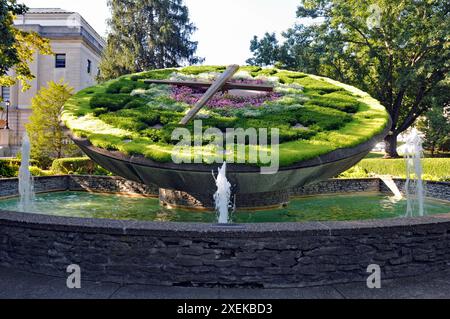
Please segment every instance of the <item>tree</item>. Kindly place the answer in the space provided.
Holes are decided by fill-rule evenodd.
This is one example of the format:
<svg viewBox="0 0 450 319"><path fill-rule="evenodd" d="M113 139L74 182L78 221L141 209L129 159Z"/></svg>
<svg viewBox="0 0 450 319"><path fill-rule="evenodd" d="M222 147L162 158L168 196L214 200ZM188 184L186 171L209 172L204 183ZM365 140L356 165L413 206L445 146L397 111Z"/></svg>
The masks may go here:
<svg viewBox="0 0 450 319"><path fill-rule="evenodd" d="M161 68L177 67L184 63L194 64L203 60L195 55L198 43L190 40L191 36L197 28L190 22L188 8L184 5L182 0L108 0L108 4L112 12L112 16L108 23L110 30L107 41L107 46L100 67L100 80L107 80L126 74Z"/></svg>
<svg viewBox="0 0 450 319"><path fill-rule="evenodd" d="M26 13L26 7L23 5L18 5L15 0L0 0L0 76L4 76L9 69L20 61L16 46L15 31L13 27L13 15Z"/></svg>
<svg viewBox="0 0 450 319"><path fill-rule="evenodd" d="M418 127L421 132L424 133L424 148L430 151L433 157L436 151L443 150L443 146L449 142L450 138L450 118L447 112L449 111L444 112L441 107L437 107L435 106L428 111L423 119L418 122Z"/></svg>
<svg viewBox="0 0 450 319"><path fill-rule="evenodd" d="M53 159L68 156L73 156L79 152L77 147L73 143L68 143L62 129L59 124L59 120L62 108L65 103L72 95L73 89L62 82L57 83L53 82L49 82L47 87L42 88L32 100L32 112L28 124L26 124L26 129L30 137L32 149L32 157L40 162L42 166L46 167L50 165Z"/></svg>
<svg viewBox="0 0 450 319"><path fill-rule="evenodd" d="M449 73L450 49L448 40L450 35L450 2L435 0L406 0L402 1L380 0L302 0L297 12L298 18L307 18L318 19L319 23L308 27L296 26L284 33L286 42L280 46L280 63L287 68L305 71L331 77L356 86L369 93L382 102L390 114L393 121L390 134L385 138L387 157L397 157L397 136L406 130L431 107L430 100L439 94L437 88Z"/></svg>
<svg viewBox="0 0 450 319"><path fill-rule="evenodd" d="M247 63L251 65L256 65L265 66L274 65L280 58L280 50L277 39L275 33L266 33L264 37L260 41L256 35L251 42L250 49L253 53L254 57L247 60Z"/></svg>
<svg viewBox="0 0 450 319"><path fill-rule="evenodd" d="M441 93L432 98L430 102L432 106L430 110L418 121L418 128L424 135L424 148L430 150L433 157L436 151L448 151L447 147L450 145L450 88L446 85L448 81L445 81L444 85L439 88Z"/></svg>
<svg viewBox="0 0 450 319"><path fill-rule="evenodd" d="M35 79L28 65L34 60L34 54L36 51L42 54L52 54L51 48L48 40L44 39L34 32L27 32L16 29L13 25L13 21L14 15L26 13L27 9L24 5L17 4L15 0L0 0L0 86L13 86L17 81L21 82L23 90L27 90L30 86L28 82ZM14 69L14 73L8 74L11 69Z"/></svg>

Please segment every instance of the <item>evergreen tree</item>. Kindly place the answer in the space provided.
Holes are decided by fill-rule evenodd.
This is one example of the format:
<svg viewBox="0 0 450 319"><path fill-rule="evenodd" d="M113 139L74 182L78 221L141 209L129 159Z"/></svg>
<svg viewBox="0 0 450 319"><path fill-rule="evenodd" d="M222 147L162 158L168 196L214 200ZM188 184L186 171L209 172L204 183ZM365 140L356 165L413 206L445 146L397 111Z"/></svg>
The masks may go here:
<svg viewBox="0 0 450 319"><path fill-rule="evenodd" d="M250 49L253 53L254 57L247 60L246 62L251 65L268 66L273 65L280 60L280 48L275 33L266 33L264 37L260 40L256 35L251 42Z"/></svg>
<svg viewBox="0 0 450 319"><path fill-rule="evenodd" d="M126 74L152 69L175 67L185 63L194 64L202 60L194 55L197 48L197 42L189 40L196 29L194 24L190 22L188 8L184 5L182 0L108 0L108 4L112 12L112 16L108 23L110 31L107 41L107 46L100 67L100 80L108 80Z"/></svg>
<svg viewBox="0 0 450 319"><path fill-rule="evenodd" d="M26 124L26 129L30 137L32 149L32 158L38 160L42 166L47 167L52 163L53 159L76 155L80 152L75 145L67 141L63 131L59 124L59 119L61 114L61 110L66 101L72 96L73 89L62 82L57 83L53 82L49 82L47 87L42 88L32 100L32 113L28 124Z"/></svg>

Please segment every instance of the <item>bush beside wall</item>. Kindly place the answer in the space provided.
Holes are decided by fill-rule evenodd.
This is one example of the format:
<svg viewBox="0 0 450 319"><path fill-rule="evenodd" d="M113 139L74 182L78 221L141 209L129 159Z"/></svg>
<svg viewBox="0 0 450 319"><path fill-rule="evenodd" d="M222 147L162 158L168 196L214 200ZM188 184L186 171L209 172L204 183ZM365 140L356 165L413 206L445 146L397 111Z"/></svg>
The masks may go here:
<svg viewBox="0 0 450 319"><path fill-rule="evenodd" d="M69 174L80 175L111 175L111 173L102 168L86 157L81 157L79 158L66 158L54 160L50 170L44 170L36 166L35 165L36 161L31 161L32 166L30 166L30 170L33 176L40 176L63 175ZM21 160L16 158L11 159L0 159L0 178L10 178L19 176L19 171Z"/></svg>
<svg viewBox="0 0 450 319"><path fill-rule="evenodd" d="M0 159L0 178L6 178L17 177L19 173L19 169L21 164L21 160L17 158L14 158L10 159ZM30 168L31 171L33 176L48 176L52 174L48 171L43 170L35 165L36 161L32 160L29 162L33 165Z"/></svg>
<svg viewBox="0 0 450 319"><path fill-rule="evenodd" d="M61 174L90 175L110 175L110 173L104 169L99 166L87 157L82 157L78 158L66 158L58 159L54 160L50 170L56 175Z"/></svg>

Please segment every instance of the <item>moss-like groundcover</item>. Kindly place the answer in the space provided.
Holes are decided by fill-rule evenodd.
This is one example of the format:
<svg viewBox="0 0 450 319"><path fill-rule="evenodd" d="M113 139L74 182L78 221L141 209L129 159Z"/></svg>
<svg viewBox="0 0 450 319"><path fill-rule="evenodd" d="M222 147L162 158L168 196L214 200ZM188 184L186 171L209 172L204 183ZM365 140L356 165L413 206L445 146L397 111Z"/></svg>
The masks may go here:
<svg viewBox="0 0 450 319"><path fill-rule="evenodd" d="M232 81L248 83L272 83L275 87L275 92L255 99L235 96L225 93L218 94L196 117L202 120L203 130L214 126L224 131L228 128L269 128L278 128L280 133L280 166L286 166L322 155L339 148L353 147L368 140L384 130L388 122L389 117L384 107L369 95L353 87L326 78L278 69L264 69L256 67L242 67ZM143 79L212 80L221 72L225 70L225 66L193 66L188 68L156 70L125 76L81 91L68 101L63 109L62 122L78 137L87 138L95 146L110 150L119 151L128 155L142 155L150 159L161 162L171 162L175 144L179 142L172 139L172 133L181 119L192 106L186 102L192 103L201 93L164 85L144 83ZM212 152L210 147L193 147L192 155L202 153L206 159ZM193 122L186 127L193 132ZM236 162L249 160L236 157ZM246 148L259 147L247 144Z"/></svg>

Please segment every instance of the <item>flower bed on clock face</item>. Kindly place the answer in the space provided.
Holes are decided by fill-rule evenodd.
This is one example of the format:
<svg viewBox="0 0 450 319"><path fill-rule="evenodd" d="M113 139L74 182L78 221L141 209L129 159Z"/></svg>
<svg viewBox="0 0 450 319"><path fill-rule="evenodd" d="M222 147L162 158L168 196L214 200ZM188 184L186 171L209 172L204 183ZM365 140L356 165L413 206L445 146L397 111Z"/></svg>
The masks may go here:
<svg viewBox="0 0 450 319"><path fill-rule="evenodd" d="M255 128L280 129L280 166L286 166L325 154L339 148L353 147L370 139L384 130L389 122L389 117L384 107L367 94L357 89L332 80L306 74L276 69L264 69L256 67L242 67L231 81L237 83L274 85L274 92L256 92L233 90L217 93L196 117L202 120L203 130L214 127L224 131L229 128ZM188 81L214 81L226 68L221 66L201 66L178 69L155 70L122 77L81 91L67 102L63 110L62 120L75 136L86 138L95 146L106 149L119 151L127 155L141 155L159 162L170 162L176 141L172 140L172 133L185 114L198 100L206 90L145 83L145 79ZM209 152L200 147L194 153ZM193 123L189 123L186 128L193 131Z"/></svg>

